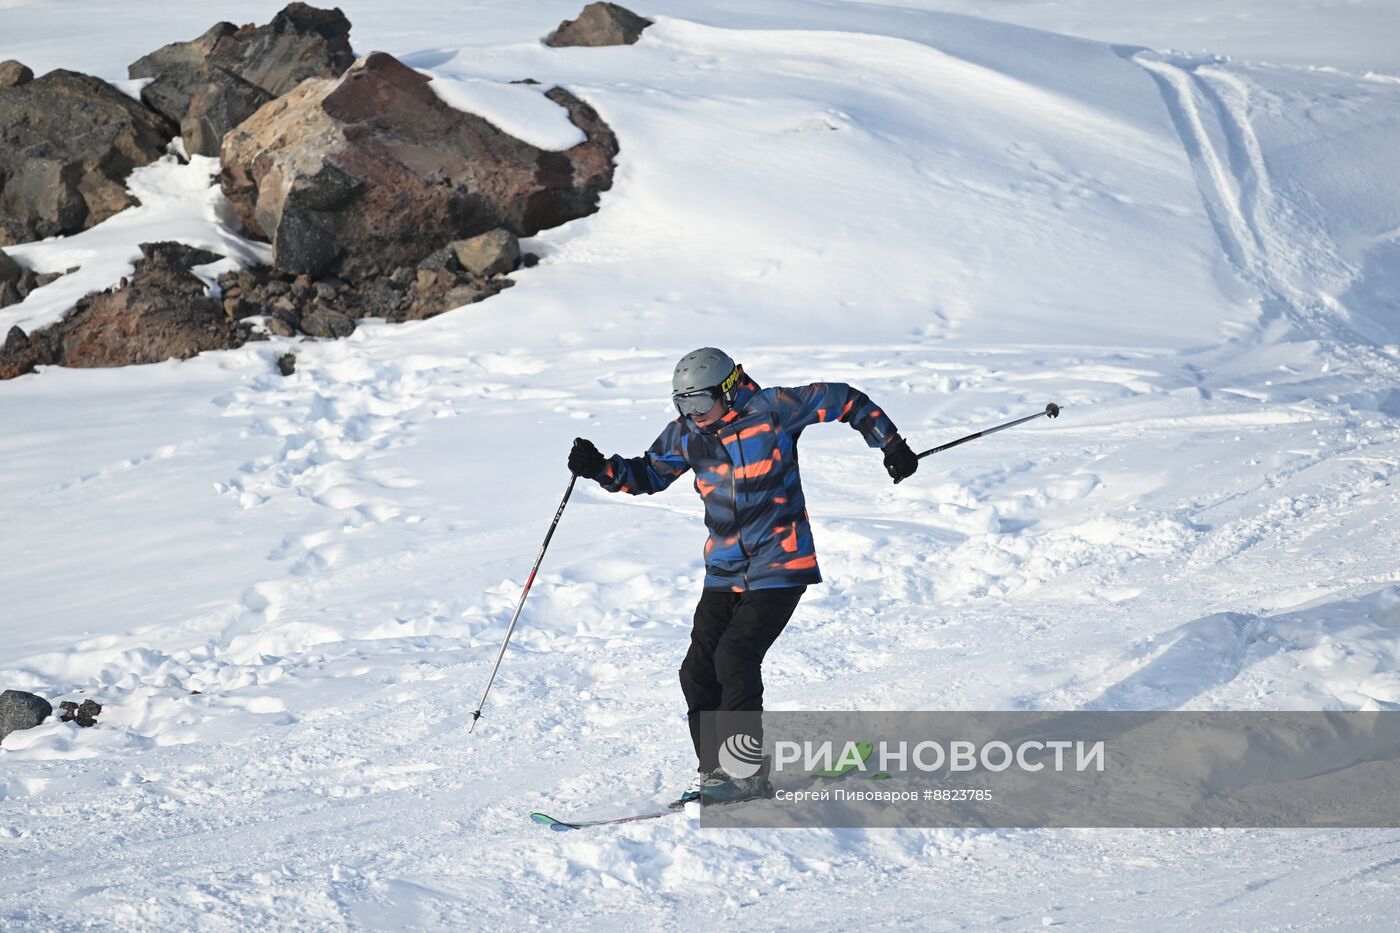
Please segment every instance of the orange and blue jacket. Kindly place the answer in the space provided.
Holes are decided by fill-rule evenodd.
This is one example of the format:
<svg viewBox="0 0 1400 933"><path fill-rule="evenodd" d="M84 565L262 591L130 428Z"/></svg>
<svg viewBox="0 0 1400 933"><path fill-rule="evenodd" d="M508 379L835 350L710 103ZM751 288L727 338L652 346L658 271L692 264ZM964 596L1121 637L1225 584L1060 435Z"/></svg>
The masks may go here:
<svg viewBox="0 0 1400 933"><path fill-rule="evenodd" d="M762 389L744 374L733 408L715 425L704 431L682 416L671 422L641 457L611 456L596 479L608 491L650 495L666 488L688 470L694 470L694 486L704 501L708 539L704 548L706 568L705 588L743 591L820 583L821 579L798 469L797 442L804 428L816 423L840 421L859 431L870 447L882 448L897 437L896 426L861 392L844 383L816 383L805 386Z"/></svg>

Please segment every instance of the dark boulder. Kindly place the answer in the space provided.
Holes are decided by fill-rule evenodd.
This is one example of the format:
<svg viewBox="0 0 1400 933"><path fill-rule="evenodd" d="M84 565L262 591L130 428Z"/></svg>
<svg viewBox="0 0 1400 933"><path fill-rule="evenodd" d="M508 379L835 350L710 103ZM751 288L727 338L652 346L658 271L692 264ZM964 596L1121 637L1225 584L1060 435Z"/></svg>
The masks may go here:
<svg viewBox="0 0 1400 933"><path fill-rule="evenodd" d="M187 151L191 154L217 156L223 138L229 130L241 123L275 95L225 70L216 68L211 71L206 81L198 86L181 123L181 134Z"/></svg>
<svg viewBox="0 0 1400 933"><path fill-rule="evenodd" d="M155 79L141 90L141 99L147 106L161 114L172 124L179 125L184 118L192 98L203 78L204 65L215 46L221 39L238 31L233 23L219 22L197 39L186 42L171 43L139 59L128 67L128 77L132 79L149 78Z"/></svg>
<svg viewBox="0 0 1400 933"><path fill-rule="evenodd" d="M13 690L5 690L0 695L0 740L12 732L35 727L43 722L52 712L52 706L47 700L30 693Z"/></svg>
<svg viewBox="0 0 1400 933"><path fill-rule="evenodd" d="M643 30L652 24L651 20L646 19L614 3L595 2L586 5L576 19L563 21L557 29L544 39L544 44L553 47L573 47L580 46L593 47L629 45L638 41Z"/></svg>
<svg viewBox="0 0 1400 933"><path fill-rule="evenodd" d="M59 350L42 332L34 334L32 338L17 326L12 326L0 348L0 381L6 380L35 372L35 368L40 365L50 365L57 362Z"/></svg>
<svg viewBox="0 0 1400 933"><path fill-rule="evenodd" d="M321 9L297 2L288 5L263 27L246 26L220 40L209 56L208 66L229 72L263 89L275 97L286 93L310 77L326 78L340 75L354 63L355 57L349 42L350 22L339 8Z"/></svg>
<svg viewBox="0 0 1400 933"><path fill-rule="evenodd" d="M60 722L74 722L81 727L88 728L96 726L96 717L102 712L102 706L91 699L84 699L81 704L73 701L61 701L60 706L62 711Z"/></svg>
<svg viewBox="0 0 1400 933"><path fill-rule="evenodd" d="M103 221L136 201L126 190L126 179L131 170L159 159L176 130L161 117L97 78L59 69L22 85L0 88L0 246L78 232Z"/></svg>
<svg viewBox="0 0 1400 933"><path fill-rule="evenodd" d="M142 93L142 100L181 127L187 149L191 154L217 155L222 137L265 103L289 91L308 78L338 76L355 61L349 42L350 22L339 9L322 9L292 2L264 26L247 25L240 28L221 22L197 39L165 46L129 66L130 78L155 77Z"/></svg>
<svg viewBox="0 0 1400 933"><path fill-rule="evenodd" d="M595 212L600 193L611 186L617 138L591 107L560 87L546 93L585 134L586 140L564 151L543 150L508 135L483 118L448 107L428 87L429 79L384 53L373 53L339 78L308 81L258 111L223 140L221 187L250 234L271 240L277 269L319 277L333 274L356 283L412 266L446 244L503 227L519 237Z"/></svg>

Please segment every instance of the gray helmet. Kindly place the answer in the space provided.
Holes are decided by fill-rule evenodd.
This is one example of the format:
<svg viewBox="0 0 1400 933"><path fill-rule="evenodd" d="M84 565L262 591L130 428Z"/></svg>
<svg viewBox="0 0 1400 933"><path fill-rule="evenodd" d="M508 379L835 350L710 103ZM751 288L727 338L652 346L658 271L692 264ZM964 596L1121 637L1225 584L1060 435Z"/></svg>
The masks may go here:
<svg viewBox="0 0 1400 933"><path fill-rule="evenodd" d="M732 406L738 388L740 369L729 355L716 348L706 347L690 352L681 358L674 370L672 395L683 414L695 414L708 408L712 402L701 407L697 404L685 405L680 397L711 391L715 400L723 398L727 405Z"/></svg>

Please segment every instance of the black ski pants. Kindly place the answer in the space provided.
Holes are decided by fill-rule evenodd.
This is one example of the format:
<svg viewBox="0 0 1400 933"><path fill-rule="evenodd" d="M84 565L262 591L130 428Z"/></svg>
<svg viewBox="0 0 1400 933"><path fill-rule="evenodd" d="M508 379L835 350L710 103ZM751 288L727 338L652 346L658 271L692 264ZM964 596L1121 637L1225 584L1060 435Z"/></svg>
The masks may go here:
<svg viewBox="0 0 1400 933"><path fill-rule="evenodd" d="M718 752L721 743L731 735L745 733L762 742L761 716L763 692L761 666L764 656L789 621L806 586L733 592L714 589L704 590L695 611L690 647L678 673L688 708L689 726L700 770L712 771L719 767Z"/></svg>

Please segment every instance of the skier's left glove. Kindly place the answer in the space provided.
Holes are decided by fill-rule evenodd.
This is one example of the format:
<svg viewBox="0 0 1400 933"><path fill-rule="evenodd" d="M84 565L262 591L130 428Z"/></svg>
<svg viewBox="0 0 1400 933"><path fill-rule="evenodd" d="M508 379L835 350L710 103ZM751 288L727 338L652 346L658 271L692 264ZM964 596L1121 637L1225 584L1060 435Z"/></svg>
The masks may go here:
<svg viewBox="0 0 1400 933"><path fill-rule="evenodd" d="M576 438L568 457L568 466L571 472L579 476L590 478L595 478L603 471L605 464L605 458L591 442L582 438Z"/></svg>
<svg viewBox="0 0 1400 933"><path fill-rule="evenodd" d="M918 466L918 459L903 438L897 435L884 449L884 464L888 473L896 484L914 474Z"/></svg>

